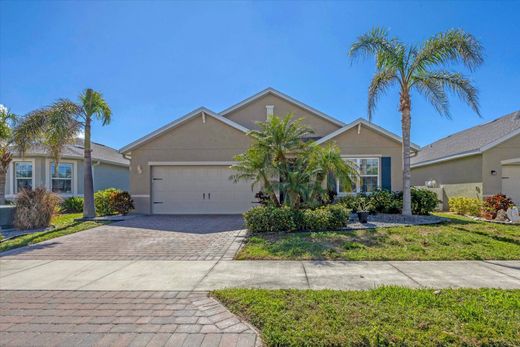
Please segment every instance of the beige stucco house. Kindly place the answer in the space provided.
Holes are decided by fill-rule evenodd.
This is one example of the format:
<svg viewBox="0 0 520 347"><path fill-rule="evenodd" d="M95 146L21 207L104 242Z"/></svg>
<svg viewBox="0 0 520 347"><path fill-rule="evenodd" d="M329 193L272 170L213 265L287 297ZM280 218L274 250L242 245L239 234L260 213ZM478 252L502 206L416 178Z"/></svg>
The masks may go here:
<svg viewBox="0 0 520 347"><path fill-rule="evenodd" d="M520 205L520 111L516 111L493 121L462 131L437 141L429 145L422 147L416 156L412 158L412 184L419 186L428 186L441 189L446 208L448 198L454 196L462 196L482 198L488 195L503 193L511 197L516 204Z"/></svg>
<svg viewBox="0 0 520 347"><path fill-rule="evenodd" d="M361 174L353 192L371 191L379 187L394 190L401 190L401 137L361 118L346 124L274 89L269 88L245 100L218 113L202 107L123 147L120 151L130 159L130 191L135 202L137 212L149 214L196 214L241 213L253 206L254 195L260 188L252 190L249 183L233 183L229 178L234 156L244 152L251 143L248 131L257 127L256 122L266 120L267 115L274 114L281 116L291 113L315 130L312 140L322 145L333 141L340 147L345 160L353 160L361 167ZM339 195L351 193L342 191L338 186ZM414 153L420 148L412 145Z"/></svg>

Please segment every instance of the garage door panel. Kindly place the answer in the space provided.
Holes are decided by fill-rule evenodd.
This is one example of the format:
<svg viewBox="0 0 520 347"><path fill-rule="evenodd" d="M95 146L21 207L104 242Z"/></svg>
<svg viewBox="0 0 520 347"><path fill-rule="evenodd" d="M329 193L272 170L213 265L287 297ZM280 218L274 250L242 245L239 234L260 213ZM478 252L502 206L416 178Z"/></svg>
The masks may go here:
<svg viewBox="0 0 520 347"><path fill-rule="evenodd" d="M152 168L152 211L156 214L227 214L242 213L253 206L254 193L249 182L233 183L229 178L233 172L228 166L157 166Z"/></svg>

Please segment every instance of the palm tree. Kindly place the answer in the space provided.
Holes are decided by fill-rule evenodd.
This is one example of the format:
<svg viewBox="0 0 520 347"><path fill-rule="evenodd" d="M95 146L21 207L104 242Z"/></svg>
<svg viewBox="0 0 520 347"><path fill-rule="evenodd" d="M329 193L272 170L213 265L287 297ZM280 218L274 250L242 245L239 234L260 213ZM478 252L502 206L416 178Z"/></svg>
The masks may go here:
<svg viewBox="0 0 520 347"><path fill-rule="evenodd" d="M396 38L389 38L386 30L377 28L366 34L360 36L350 49L349 54L351 58L361 55L375 55L377 71L370 84L368 94L368 116L370 121L379 97L392 85L397 84L400 90L400 98L399 107L402 117L403 200L403 215L411 215L410 166L411 92L414 90L423 95L442 116L450 117L448 97L446 91L454 92L480 116L477 90L465 76L459 73L450 71L445 68L447 64L461 62L472 71L483 62L482 51L482 46L472 35L461 30L451 30L437 35L424 42L420 47L406 45Z"/></svg>
<svg viewBox="0 0 520 347"><path fill-rule="evenodd" d="M254 189L255 185L259 183L262 185L262 189L268 194L272 203L279 208L280 204L273 186L272 178L275 177L275 172L272 167L269 153L262 149L254 146L248 149L245 153L235 156L234 159L237 163L231 166L231 167L236 173L230 177L234 182L245 181L251 182L251 188Z"/></svg>
<svg viewBox="0 0 520 347"><path fill-rule="evenodd" d="M8 108L0 104L0 205L5 204L5 194L6 176L10 162L12 161L12 154L9 147L11 143L12 139L12 129L13 125L16 120L16 115L10 112Z"/></svg>
<svg viewBox="0 0 520 347"><path fill-rule="evenodd" d="M337 179L345 185L345 187L351 187L353 178L357 177L357 170L349 161L345 161L341 156L341 150L334 144L329 144L325 147L317 146L312 146L314 147L310 154L309 168L314 171L315 175L314 188L312 194L311 199L315 200L319 199L324 187L326 193L334 190Z"/></svg>
<svg viewBox="0 0 520 347"><path fill-rule="evenodd" d="M74 142L79 132L83 129L85 134L84 145L84 208L83 212L84 218L95 218L95 211L92 172L91 147L91 124L94 117L99 120L105 125L110 122L111 110L100 93L87 88L80 96L80 105L66 99L61 99L50 106L33 111L26 115L16 127L14 133L14 141L22 157L30 146L38 144L43 146L51 155L55 166L54 175L58 174L57 168L65 146Z"/></svg>
<svg viewBox="0 0 520 347"><path fill-rule="evenodd" d="M83 214L84 218L92 218L96 216L94 201L94 194L92 168L91 145L91 124L94 117L102 122L102 126L109 124L111 120L111 110L108 104L103 98L102 94L89 88L80 95L81 105L80 117L82 118L84 126L85 137L84 142L84 207Z"/></svg>

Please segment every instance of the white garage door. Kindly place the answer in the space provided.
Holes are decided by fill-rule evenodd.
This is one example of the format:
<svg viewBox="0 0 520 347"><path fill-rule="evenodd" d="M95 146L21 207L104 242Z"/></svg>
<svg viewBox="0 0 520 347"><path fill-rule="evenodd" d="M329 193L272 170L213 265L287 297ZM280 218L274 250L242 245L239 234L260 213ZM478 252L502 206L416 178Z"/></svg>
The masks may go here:
<svg viewBox="0 0 520 347"><path fill-rule="evenodd" d="M242 182L235 184L229 178L233 171L226 166L153 166L152 171L152 210L154 214L231 214L242 213L252 207L255 199L250 183Z"/></svg>
<svg viewBox="0 0 520 347"><path fill-rule="evenodd" d="M502 192L508 196L514 201L517 206L520 206L520 166L510 165L512 166L502 166Z"/></svg>

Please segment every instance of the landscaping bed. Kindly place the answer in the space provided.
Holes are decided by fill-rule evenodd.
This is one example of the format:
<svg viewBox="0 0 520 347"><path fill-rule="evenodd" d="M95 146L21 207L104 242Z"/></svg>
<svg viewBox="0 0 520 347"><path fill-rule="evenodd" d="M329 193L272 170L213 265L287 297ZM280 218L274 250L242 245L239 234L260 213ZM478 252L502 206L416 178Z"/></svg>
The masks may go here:
<svg viewBox="0 0 520 347"><path fill-rule="evenodd" d="M368 223L360 223L354 216L344 229L347 230L353 230L368 229L390 227L395 227L419 225L437 224L448 221L448 219L434 215L418 215L406 216L398 214L390 214L379 213L368 216Z"/></svg>
<svg viewBox="0 0 520 347"><path fill-rule="evenodd" d="M474 289L453 289L438 291L426 289L408 289L396 287L383 287L369 291L293 290L232 289L219 290L211 293L234 313L248 321L260 330L263 341L267 346L374 346L384 345L413 346L443 346L447 345L462 346L517 346L520 339L520 290Z"/></svg>
<svg viewBox="0 0 520 347"><path fill-rule="evenodd" d="M304 232L283 233L277 232L252 234L236 256L237 260L470 260L493 259L511 260L520 259L520 226L485 223L460 216L447 214L438 214L439 217L446 218L450 221L441 224L342 231Z"/></svg>

